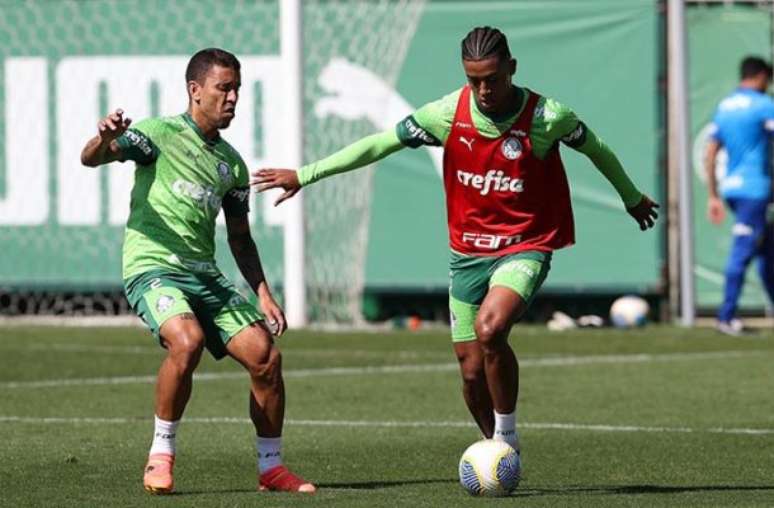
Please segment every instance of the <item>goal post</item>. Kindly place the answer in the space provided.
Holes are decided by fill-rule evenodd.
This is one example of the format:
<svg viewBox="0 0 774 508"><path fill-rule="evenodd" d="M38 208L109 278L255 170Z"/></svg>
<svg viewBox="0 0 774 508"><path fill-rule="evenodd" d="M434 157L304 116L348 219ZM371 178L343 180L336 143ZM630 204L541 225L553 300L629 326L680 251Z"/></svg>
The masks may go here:
<svg viewBox="0 0 774 508"><path fill-rule="evenodd" d="M292 134L286 138L288 163L292 168L300 168L304 161L303 152L304 141L303 116L303 14L300 0L280 0L280 55L285 76L285 104L287 131ZM284 229L283 233L284 247L283 261L284 273L285 310L288 326L292 328L304 327L307 323L304 250L304 220L303 205L304 193L300 192L292 199L281 204L284 212Z"/></svg>

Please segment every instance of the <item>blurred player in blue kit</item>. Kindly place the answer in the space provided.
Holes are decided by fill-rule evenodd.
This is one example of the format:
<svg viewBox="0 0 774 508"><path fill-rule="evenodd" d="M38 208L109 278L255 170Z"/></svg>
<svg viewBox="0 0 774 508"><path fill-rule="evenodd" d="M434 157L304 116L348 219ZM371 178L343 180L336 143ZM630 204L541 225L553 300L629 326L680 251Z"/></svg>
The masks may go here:
<svg viewBox="0 0 774 508"><path fill-rule="evenodd" d="M718 331L735 336L743 333L742 323L736 316L739 298L743 287L746 269L753 259L757 258L759 275L770 300L774 302L774 231L766 216L772 197L772 181L770 173L770 148L771 136L774 132L774 100L765 93L772 80L772 66L763 59L751 56L743 59L740 68L740 82L737 88L720 102L714 114L710 139L707 146L705 164L708 186L708 216L712 223L721 224L725 218L725 205L729 207L735 217L732 229L733 240L725 271L725 285L723 302L718 312ZM716 160L721 149L725 149L729 158L725 174L719 180L715 172Z"/></svg>

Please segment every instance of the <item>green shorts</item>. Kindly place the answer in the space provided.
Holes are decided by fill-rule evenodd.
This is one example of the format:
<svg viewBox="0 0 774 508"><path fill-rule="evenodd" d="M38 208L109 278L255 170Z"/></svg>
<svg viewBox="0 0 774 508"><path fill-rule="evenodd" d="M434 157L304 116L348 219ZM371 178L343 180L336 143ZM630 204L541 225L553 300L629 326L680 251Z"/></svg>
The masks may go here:
<svg viewBox="0 0 774 508"><path fill-rule="evenodd" d="M450 262L450 295L449 299L452 334L452 341L457 342L476 340L474 325L478 311L490 287L501 286L508 288L519 294L529 307L537 291L544 281L550 269L551 253L529 251L501 256L469 256L452 251Z"/></svg>
<svg viewBox="0 0 774 508"><path fill-rule="evenodd" d="M126 296L132 308L146 324L161 343L160 328L167 319L183 313L194 313L205 334L205 347L218 360L227 354L226 345L230 339L246 327L264 318L256 308L248 302L220 272L200 273L185 273L162 269L148 271L124 280Z"/></svg>

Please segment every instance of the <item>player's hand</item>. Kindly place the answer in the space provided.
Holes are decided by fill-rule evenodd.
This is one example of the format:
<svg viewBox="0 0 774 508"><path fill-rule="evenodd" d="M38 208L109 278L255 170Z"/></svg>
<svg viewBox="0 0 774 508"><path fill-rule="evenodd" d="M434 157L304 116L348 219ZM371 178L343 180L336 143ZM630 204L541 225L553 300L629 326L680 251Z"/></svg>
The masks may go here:
<svg viewBox="0 0 774 508"><path fill-rule="evenodd" d="M259 305L266 319L266 323L273 335L280 336L286 331L287 327L286 319L283 311L280 306L276 303L271 295L266 295L262 296L259 296Z"/></svg>
<svg viewBox="0 0 774 508"><path fill-rule="evenodd" d="M725 207L723 202L720 198L716 197L709 197L708 201L707 212L709 220L714 224L717 225L721 224L725 219Z"/></svg>
<svg viewBox="0 0 774 508"><path fill-rule="evenodd" d="M270 189L277 188L282 188L285 192L278 197L274 204L276 206L295 195L301 188L296 171L289 169L271 169L265 168L253 172L250 184L256 188L258 192L263 192Z"/></svg>
<svg viewBox="0 0 774 508"><path fill-rule="evenodd" d="M124 113L122 109L115 109L117 110L98 121L98 132L103 143L108 143L120 137L128 128L131 123L131 118L124 118Z"/></svg>
<svg viewBox="0 0 774 508"><path fill-rule="evenodd" d="M627 209L627 212L636 220L639 225L641 230L644 231L653 227L658 216L656 209L660 206L648 197L649 196L644 195L643 196L639 203L633 207Z"/></svg>

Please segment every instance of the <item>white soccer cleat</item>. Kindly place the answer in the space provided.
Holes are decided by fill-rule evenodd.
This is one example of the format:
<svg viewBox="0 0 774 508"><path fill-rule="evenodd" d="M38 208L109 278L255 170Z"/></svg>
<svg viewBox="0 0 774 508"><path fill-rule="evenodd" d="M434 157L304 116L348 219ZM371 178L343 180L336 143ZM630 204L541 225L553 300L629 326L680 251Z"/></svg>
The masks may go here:
<svg viewBox="0 0 774 508"><path fill-rule="evenodd" d="M733 319L729 321L719 321L716 326L716 328L719 332L729 336L738 337L744 335L745 333L744 327L742 321L738 319Z"/></svg>

